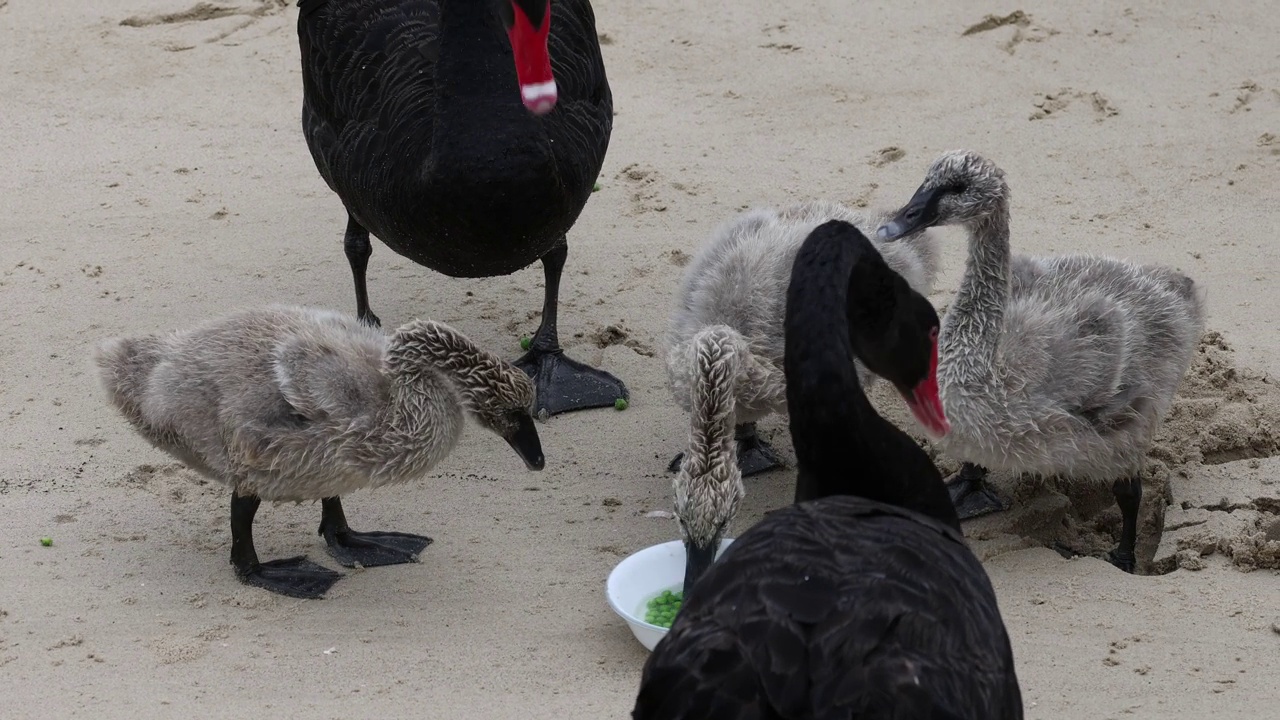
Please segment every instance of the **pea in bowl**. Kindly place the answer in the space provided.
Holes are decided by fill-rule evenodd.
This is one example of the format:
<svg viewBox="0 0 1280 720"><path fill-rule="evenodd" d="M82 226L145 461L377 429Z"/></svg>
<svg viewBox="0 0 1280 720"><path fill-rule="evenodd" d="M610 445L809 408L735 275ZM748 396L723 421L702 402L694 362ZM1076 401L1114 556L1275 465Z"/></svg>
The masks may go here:
<svg viewBox="0 0 1280 720"><path fill-rule="evenodd" d="M665 613L650 614L650 602L667 592L677 594L681 592L684 579L686 554L683 541L677 540L648 547L636 552L620 561L607 578L606 597L612 610L626 621L638 641L647 649L652 650L669 630L665 627L646 621L646 617L669 616ZM717 558L733 540L728 538L722 540L717 552ZM670 602L654 609L659 611L671 608Z"/></svg>

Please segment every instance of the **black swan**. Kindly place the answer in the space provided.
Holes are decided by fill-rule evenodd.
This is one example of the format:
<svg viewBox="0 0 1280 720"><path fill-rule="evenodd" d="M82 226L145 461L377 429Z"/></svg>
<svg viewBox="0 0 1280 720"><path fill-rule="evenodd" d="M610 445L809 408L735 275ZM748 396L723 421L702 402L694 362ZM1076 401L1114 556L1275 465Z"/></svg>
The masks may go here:
<svg viewBox="0 0 1280 720"><path fill-rule="evenodd" d="M878 415L862 392L852 362L855 356L870 370L905 390L918 420L945 431L934 379L938 317L929 303L888 267L869 241L852 225L836 220L816 228L798 253L787 298L785 364L791 429L802 480L796 494L804 501L770 514L736 540L693 588L667 636L658 644L646 664L632 718L669 720L867 718L986 720L1023 718L1022 700L1009 641L990 581L958 531L959 523L938 470L911 438Z"/></svg>
<svg viewBox="0 0 1280 720"><path fill-rule="evenodd" d="M303 81L302 127L317 169L349 211L344 247L354 278L358 318L376 325L380 322L369 306L366 278L371 232L397 253L451 277L489 277L510 274L541 258L546 279L542 322L518 366L535 379L538 415L613 405L629 393L616 377L565 357L557 338L558 289L567 254L566 236L591 194L609 144L614 110L589 0L300 0L298 25Z"/></svg>

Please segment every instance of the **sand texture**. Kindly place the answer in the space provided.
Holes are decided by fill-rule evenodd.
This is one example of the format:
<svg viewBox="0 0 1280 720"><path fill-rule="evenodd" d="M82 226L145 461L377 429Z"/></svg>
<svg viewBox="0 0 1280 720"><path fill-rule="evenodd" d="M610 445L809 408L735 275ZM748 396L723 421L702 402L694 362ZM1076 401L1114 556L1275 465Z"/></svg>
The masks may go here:
<svg viewBox="0 0 1280 720"><path fill-rule="evenodd" d="M1055 544L1099 554L1112 546L1120 521L1107 489L1032 477L992 476L1016 502L1009 512L967 523L966 532L992 576L1013 642L1029 719L1270 718L1280 700L1280 286L1280 181L1280 15L1270 2L932 2L595 0L618 115L600 187L572 232L562 291L561 336L571 354L623 377L633 393L630 409L581 412L539 424L548 468L531 474L505 444L471 425L456 452L419 484L350 495L346 509L354 528L426 533L436 539L419 564L348 572L323 601L295 601L238 584L229 565L228 493L144 444L106 403L88 363L96 339L182 327L234 308L283 301L355 311L341 240L346 213L317 173L301 135L296 6L281 0L115 0L101 3L0 0L0 308L0 716L7 718L596 718L628 716L645 653L604 602L604 577L625 554L674 537L666 467L688 430L665 387L662 341L675 288L690 257L715 226L746 206L825 198L871 209L904 203L937 152L962 146L980 151L1005 168L1013 193L1013 244L1020 253L1095 251L1178 267L1208 288L1210 330L1147 463L1137 577L1090 557L1064 559ZM368 277L373 307L389 328L418 316L443 320L511 359L539 321L541 269L485 280L447 280L375 244ZM335 568L316 533L318 504L263 506L255 531L263 559L303 554ZM792 470L752 478L734 533L792 497ZM961 233L946 229L937 304L950 302L965 260ZM790 458L784 421L773 417L760 431ZM887 413L905 420L900 402L880 392Z"/></svg>

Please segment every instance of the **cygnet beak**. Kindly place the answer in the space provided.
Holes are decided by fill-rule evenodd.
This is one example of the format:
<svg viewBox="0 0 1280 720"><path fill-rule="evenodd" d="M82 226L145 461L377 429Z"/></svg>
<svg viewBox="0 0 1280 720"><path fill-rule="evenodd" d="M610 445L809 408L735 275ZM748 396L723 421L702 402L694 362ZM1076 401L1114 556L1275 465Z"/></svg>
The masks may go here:
<svg viewBox="0 0 1280 720"><path fill-rule="evenodd" d="M544 467L545 461L539 437L532 417L526 413L521 413L516 416L517 422L516 428L505 436L505 440L512 447L525 463L528 470L541 471Z"/></svg>
<svg viewBox="0 0 1280 720"><path fill-rule="evenodd" d="M690 592L696 583L712 565L716 558L716 551L720 544L719 539L705 545L694 543L689 541L685 541L686 555L686 564L683 588L683 597L688 598Z"/></svg>
<svg viewBox="0 0 1280 720"><path fill-rule="evenodd" d="M941 194L939 190L920 187L908 203L890 220L882 225L876 232L878 239L892 241L918 233L938 223L938 200Z"/></svg>
<svg viewBox="0 0 1280 720"><path fill-rule="evenodd" d="M878 228L875 235L880 239L888 241L893 241L903 236L902 226L897 222L891 221Z"/></svg>

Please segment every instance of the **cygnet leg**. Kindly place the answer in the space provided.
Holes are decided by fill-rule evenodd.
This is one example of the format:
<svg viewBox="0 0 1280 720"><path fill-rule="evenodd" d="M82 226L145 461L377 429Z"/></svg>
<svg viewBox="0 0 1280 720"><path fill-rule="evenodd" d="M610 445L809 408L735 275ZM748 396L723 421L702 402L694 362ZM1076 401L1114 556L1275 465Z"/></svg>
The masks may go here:
<svg viewBox="0 0 1280 720"><path fill-rule="evenodd" d="M231 528L232 534L231 563L235 566L237 575L242 582L287 596L306 599L316 599L321 597L341 578L341 574L312 562L302 556L259 563L252 537L252 524L261 500L255 495L243 496L233 493L231 504Z"/></svg>
<svg viewBox="0 0 1280 720"><path fill-rule="evenodd" d="M758 436L755 422L738 425L735 429L735 438L737 442L737 460L742 476L746 477L782 467L784 464L774 449ZM668 472L678 472L684 456L682 451L673 458L668 467Z"/></svg>
<svg viewBox="0 0 1280 720"><path fill-rule="evenodd" d="M1111 563L1125 572L1133 573L1136 565L1135 547L1138 516L1142 494L1142 485L1140 476L1118 480L1113 483L1113 493L1122 515L1122 527L1118 546L1110 554L1108 558Z"/></svg>
<svg viewBox="0 0 1280 720"><path fill-rule="evenodd" d="M782 467L783 463L773 448L758 436L755 421L735 426L735 438L737 446L737 460L743 476L749 476Z"/></svg>
<svg viewBox="0 0 1280 720"><path fill-rule="evenodd" d="M372 252L369 232L352 216L348 213L348 223L344 239L344 251L352 271L357 303L357 316L359 320L375 327L380 327L380 319L370 310L366 280L367 265Z"/></svg>
<svg viewBox="0 0 1280 720"><path fill-rule="evenodd" d="M990 488L985 479L988 471L983 467L970 463L964 463L958 473L947 480L948 490L959 519L964 520L1006 510L1011 504L1007 501L1002 499Z"/></svg>
<svg viewBox="0 0 1280 720"><path fill-rule="evenodd" d="M339 497L322 499L322 518L318 532L326 541L330 554L342 565L348 567L371 567L418 562L419 553L434 541L428 537L398 532L359 532L349 529Z"/></svg>
<svg viewBox="0 0 1280 720"><path fill-rule="evenodd" d="M542 258L545 278L544 304L541 324L531 342L528 352L514 363L533 379L536 391L535 416L542 417L583 409L614 406L617 400L629 398L628 390L619 379L607 372L590 367L566 356L558 340L558 298L561 275L567 256L567 242L562 238L559 244Z"/></svg>

